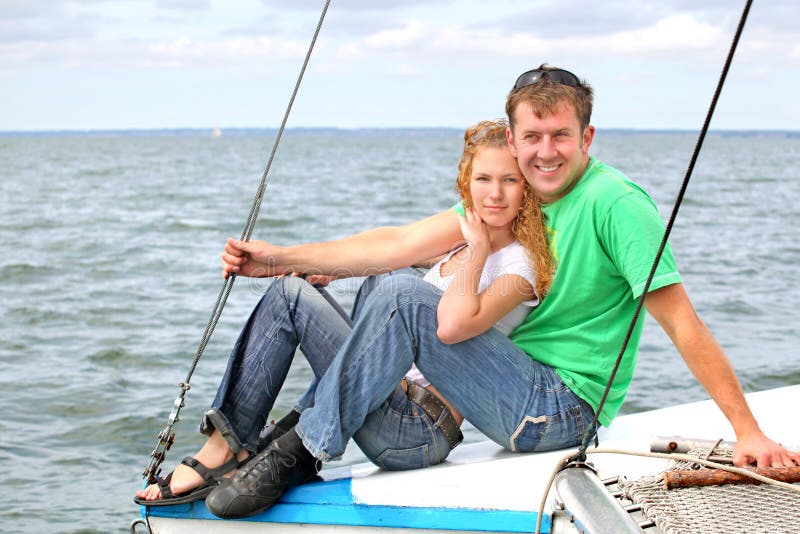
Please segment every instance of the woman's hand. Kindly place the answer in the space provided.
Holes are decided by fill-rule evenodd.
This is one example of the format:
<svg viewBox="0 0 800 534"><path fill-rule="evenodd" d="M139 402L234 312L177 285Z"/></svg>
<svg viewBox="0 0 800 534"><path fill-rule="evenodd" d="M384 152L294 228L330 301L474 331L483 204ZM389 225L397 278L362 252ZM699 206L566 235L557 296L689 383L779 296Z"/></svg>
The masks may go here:
<svg viewBox="0 0 800 534"><path fill-rule="evenodd" d="M472 247L476 252L489 254L491 246L488 229L486 225L474 209L475 208L469 208L465 210L465 217L459 218L462 234L468 246Z"/></svg>

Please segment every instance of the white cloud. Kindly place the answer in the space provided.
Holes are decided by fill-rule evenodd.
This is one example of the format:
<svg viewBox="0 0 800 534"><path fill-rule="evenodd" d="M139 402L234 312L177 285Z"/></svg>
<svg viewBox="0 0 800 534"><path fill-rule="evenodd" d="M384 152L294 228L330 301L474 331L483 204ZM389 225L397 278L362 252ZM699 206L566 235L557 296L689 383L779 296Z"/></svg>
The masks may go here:
<svg viewBox="0 0 800 534"><path fill-rule="evenodd" d="M580 37L543 38L522 32L510 34L495 30L454 27L432 28L417 20L410 20L402 28L382 31L366 36L360 41L352 41L340 48L338 58L353 60L361 60L388 52L416 57L418 62L440 62L444 59L469 63L492 56L499 61L535 57L563 56L578 53L582 55L616 55L650 57L654 54L684 58L687 51L713 53L716 57L719 47L726 44L726 37L721 28L699 21L688 15L682 15L664 18L646 27L633 30Z"/></svg>
<svg viewBox="0 0 800 534"><path fill-rule="evenodd" d="M74 42L33 42L31 43L22 43L0 44L0 62L10 71L15 68L28 69L36 69L37 65L42 63L70 68L78 68L94 61L92 58L100 59L103 52L108 54L109 50L105 50L101 53Z"/></svg>
<svg viewBox="0 0 800 534"><path fill-rule="evenodd" d="M268 58L272 61L292 59L302 57L306 51L305 47L300 45L296 42L266 37L231 39L219 41L197 41L184 38L166 42L157 43L146 46L144 60L148 65L157 66L189 66L193 64L206 64L210 62L232 64L244 63L255 58Z"/></svg>
<svg viewBox="0 0 800 534"><path fill-rule="evenodd" d="M401 21L397 27L342 41L331 40L316 51L317 60L325 65L326 72L335 72L337 63L347 70L346 64L385 60L388 54L404 59L405 67L393 69L398 74L417 75L431 64L469 64L492 58L497 62L517 62L535 57L562 60L567 57L605 56L670 57L691 61L707 56L718 57L720 48L727 46L729 36L721 28L699 20L687 14L663 18L647 27L610 33L556 38L542 38L526 32L508 33L495 29L455 26L432 26L416 19ZM302 57L308 45L300 36L284 37L267 36L259 35L198 36L161 40L150 43L140 40L98 42L90 40L76 40L68 45L39 43L34 46L0 45L0 59L18 64L24 61L55 62L74 65L93 64L111 64L177 67L207 64L245 65L254 61L277 63ZM749 40L743 40L743 49L747 55L763 55L769 40L751 35ZM321 46L327 37L323 33ZM695 52L688 57L685 52Z"/></svg>
<svg viewBox="0 0 800 534"><path fill-rule="evenodd" d="M366 55L365 50L356 43L348 42L336 48L334 55L335 59L346 61L357 61L363 59Z"/></svg>
<svg viewBox="0 0 800 534"><path fill-rule="evenodd" d="M452 0L404 0L401 2L391 2L376 0L332 0L330 9L349 11L382 11L401 10L416 5L436 5L445 6L455 2ZM323 0L293 0L289 2L285 0L262 0L262 4L269 7L273 7L284 10L321 10L324 4Z"/></svg>
<svg viewBox="0 0 800 534"><path fill-rule="evenodd" d="M211 4L210 0L157 0L155 5L159 8L173 10L205 11L211 8Z"/></svg>
<svg viewBox="0 0 800 534"><path fill-rule="evenodd" d="M419 68L419 66L413 63L401 63L396 65L392 67L392 72L402 77L418 77L424 74L423 70Z"/></svg>
<svg viewBox="0 0 800 534"><path fill-rule="evenodd" d="M381 50L417 50L423 43L424 39L428 33L426 26L420 22L415 20L411 20L406 23L405 27L398 29L384 30L366 37L364 41L369 48Z"/></svg>
<svg viewBox="0 0 800 534"><path fill-rule="evenodd" d="M533 36L520 33L508 35L494 31L474 30L466 30L459 28L442 28L432 40L432 48L444 52L462 54L466 59L490 56L500 59L504 58L529 57L533 54L545 53L552 47L558 47L558 42L538 38Z"/></svg>
<svg viewBox="0 0 800 534"><path fill-rule="evenodd" d="M255 59L262 65L270 65L286 61L295 61L305 55L307 45L288 40L265 37L255 37L205 41L183 38L151 43L140 41L112 42L47 42L16 44L0 44L0 57L7 66L13 65L32 67L36 62L70 68L91 67L165 67L174 68L213 65L237 66L253 63Z"/></svg>
<svg viewBox="0 0 800 534"><path fill-rule="evenodd" d="M648 27L630 31L622 32L598 40L604 47L605 51L629 55L646 55L656 53L680 54L689 51L701 51L713 49L723 41L722 29L706 23L699 22L689 15L678 15L665 18Z"/></svg>

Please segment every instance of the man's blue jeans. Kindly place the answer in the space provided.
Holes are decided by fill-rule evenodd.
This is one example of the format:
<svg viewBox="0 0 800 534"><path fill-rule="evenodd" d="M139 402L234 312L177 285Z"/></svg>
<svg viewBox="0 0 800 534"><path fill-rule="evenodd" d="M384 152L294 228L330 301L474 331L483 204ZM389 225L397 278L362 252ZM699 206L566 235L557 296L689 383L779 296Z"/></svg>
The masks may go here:
<svg viewBox="0 0 800 534"><path fill-rule="evenodd" d="M303 412L296 429L308 450L322 461L337 458L343 453L348 440L360 429L369 414L382 406L414 361L427 379L477 428L498 444L513 451L542 451L578 445L583 433L594 415L591 407L567 388L552 369L532 359L496 329L460 343L447 345L438 340L436 310L441 294L435 287L414 276L400 274L370 280L375 286L358 304L356 323L317 384L314 405Z"/></svg>
<svg viewBox="0 0 800 534"><path fill-rule="evenodd" d="M301 412L314 405L316 387L351 332L352 322L335 302L300 278L286 277L277 280L271 285L251 315L230 355L227 369L211 407L202 418L201 433L210 434L216 427L235 453L244 448L255 451L260 432L286 378L295 350L299 347L309 362L315 378L295 409ZM362 416L357 426L349 433L345 442L351 435L370 460L386 469L407 469L423 467L441 462L450 452L449 442L439 426L440 421L434 421L418 406L410 400L399 386L400 380L410 366L410 362L382 398L374 402L372 408ZM358 293L352 316L358 317L370 292L375 288L377 279L369 279Z"/></svg>

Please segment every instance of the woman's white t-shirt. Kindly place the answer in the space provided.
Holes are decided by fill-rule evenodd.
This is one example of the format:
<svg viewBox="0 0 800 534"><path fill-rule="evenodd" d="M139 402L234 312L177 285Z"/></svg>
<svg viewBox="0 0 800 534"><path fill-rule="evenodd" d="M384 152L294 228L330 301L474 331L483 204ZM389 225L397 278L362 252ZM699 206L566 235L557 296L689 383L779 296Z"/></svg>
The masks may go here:
<svg viewBox="0 0 800 534"><path fill-rule="evenodd" d="M535 287L535 275L530 265L526 251L520 242L516 240L514 242L488 256L482 271L478 287L478 293L482 292L499 277L505 275L519 275ZM527 317L533 307L539 303L539 297L521 303L498 321L494 326L507 336ZM458 271L446 276L441 275L441 268L452 256L464 247L450 252L436 263L428 272L423 279L445 292L453 282ZM413 364L405 378L426 387L430 384ZM503 286L491 290L504 291ZM456 283L464 283L466 281L456 280ZM514 283L514 279L510 278L509 283Z"/></svg>

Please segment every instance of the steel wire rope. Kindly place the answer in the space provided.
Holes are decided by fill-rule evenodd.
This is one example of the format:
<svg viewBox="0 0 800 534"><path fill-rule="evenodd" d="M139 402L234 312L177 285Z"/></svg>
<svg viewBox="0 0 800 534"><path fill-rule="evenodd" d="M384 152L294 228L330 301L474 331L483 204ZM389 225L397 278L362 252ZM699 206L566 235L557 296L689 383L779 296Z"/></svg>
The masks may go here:
<svg viewBox="0 0 800 534"><path fill-rule="evenodd" d="M661 242L632 318L620 351L616 360L604 392L593 419L583 436L581 445L577 453L571 458L575 461L581 461L585 459L586 451L590 443L597 435L599 416L605 403L638 319L641 313L642 308L675 221L693 171L704 141L735 52L752 4L752 0L747 0L743 10L709 108L702 127L689 164L675 202Z"/></svg>
<svg viewBox="0 0 800 534"><path fill-rule="evenodd" d="M226 278L219 292L210 318L205 328L192 363L184 382L179 383L180 391L173 404L173 409L169 417L168 424L158 436L159 441L151 454L152 459L150 464L145 470L142 476L149 481L153 479L157 473L159 465L163 462L166 451L171 445L174 438L173 425L177 422L180 411L184 404L183 400L186 393L190 388L189 383L220 318L236 278L236 274L232 273ZM241 235L240 240L245 242L249 241L257 221L267 184L267 179L292 108L326 15L331 0L326 0L322 10L299 73L281 122L257 190L244 228Z"/></svg>

